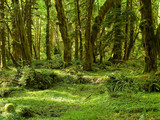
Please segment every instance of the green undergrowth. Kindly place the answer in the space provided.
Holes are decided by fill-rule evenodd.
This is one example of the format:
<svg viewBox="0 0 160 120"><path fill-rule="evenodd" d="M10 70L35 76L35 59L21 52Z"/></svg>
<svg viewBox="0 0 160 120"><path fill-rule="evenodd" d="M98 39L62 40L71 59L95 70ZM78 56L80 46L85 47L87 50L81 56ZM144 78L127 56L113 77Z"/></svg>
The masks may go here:
<svg viewBox="0 0 160 120"><path fill-rule="evenodd" d="M0 99L0 103L11 103L14 105L17 112L21 109L26 108L30 110L33 115L31 115L28 113L24 114L21 119L36 120L93 120L125 120L123 119L134 120L132 119L138 120L142 117L146 117L146 120L153 119L160 119L160 93L145 93L141 92L136 94L130 93L123 93L119 92L119 97L113 97L109 96L107 92L105 87L100 85L82 84L77 84L73 85L67 84L56 84L52 89L44 90L27 90L25 89L21 91L15 91L6 98Z"/></svg>
<svg viewBox="0 0 160 120"><path fill-rule="evenodd" d="M43 67L44 61L39 61L43 63L41 63L41 67L37 67L33 66L33 68L25 67L17 70L10 67L10 70L1 70L0 73L0 120L68 120L156 120L160 119L160 81L159 83L160 76L160 72L143 74L143 63L140 61L128 61L124 63L118 64L113 64L109 62L102 64L94 64L94 70L90 72L88 71L83 71L83 67L80 62L73 61L73 65L67 68L55 69L51 68ZM15 108L15 112L11 113L5 112L5 108L6 104L12 104ZM45 64L49 64L45 60Z"/></svg>

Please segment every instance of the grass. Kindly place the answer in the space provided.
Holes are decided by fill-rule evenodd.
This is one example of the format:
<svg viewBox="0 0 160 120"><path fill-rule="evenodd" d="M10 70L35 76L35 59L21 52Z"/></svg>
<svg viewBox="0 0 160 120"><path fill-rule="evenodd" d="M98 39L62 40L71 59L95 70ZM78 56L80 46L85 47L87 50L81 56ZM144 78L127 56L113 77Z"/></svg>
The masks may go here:
<svg viewBox="0 0 160 120"><path fill-rule="evenodd" d="M10 93L8 97L3 97L5 98L0 99L0 104L2 112L5 103L13 103L15 106L17 112L23 108L27 108L33 115L32 117L27 114L20 120L81 120L160 120L160 94L157 92L148 93L146 92L121 91L117 91L116 96L110 96L110 93L108 93L106 85L103 83L103 79L102 82L97 83L77 84L61 82L55 84L49 89L44 90L32 89L24 89L18 88ZM87 72L81 71L80 75L81 74L88 77L92 79L98 79L109 76L114 73L116 74L121 73L127 76L137 79L137 77L140 79L144 79L141 72L142 70L140 65L135 67L134 63L128 63L131 65L128 67L124 64L115 66L109 71L104 70L100 70L93 72ZM63 79L67 80L68 78L64 76L70 76L69 79L76 79L77 75L72 71L72 67L68 68L59 70L47 69L42 70L48 70L55 73ZM3 77L8 79L14 77L11 75L16 73L12 70L13 71L7 71ZM42 71L40 68L36 71ZM0 116L3 113L0 112ZM9 118L5 120L10 120Z"/></svg>
<svg viewBox="0 0 160 120"><path fill-rule="evenodd" d="M56 84L52 89L46 90L35 90L37 91L30 90L16 91L12 92L8 98L3 98L3 101L6 101L15 105L17 110L22 107L26 106L34 111L35 117L27 119L30 120L84 120L128 120L137 120L145 113L147 119L160 119L160 94L156 93L139 93L135 94L129 93L118 93L121 94L119 97L115 98L110 97L106 92L102 94L100 91L104 90L103 86L87 84L86 85L82 84L75 85L65 84Z"/></svg>

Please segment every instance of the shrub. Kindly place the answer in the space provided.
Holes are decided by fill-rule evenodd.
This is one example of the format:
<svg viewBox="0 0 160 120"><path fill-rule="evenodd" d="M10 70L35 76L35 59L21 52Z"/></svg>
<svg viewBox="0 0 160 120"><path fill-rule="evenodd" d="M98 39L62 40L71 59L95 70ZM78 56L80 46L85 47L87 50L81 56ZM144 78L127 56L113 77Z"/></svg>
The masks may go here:
<svg viewBox="0 0 160 120"><path fill-rule="evenodd" d="M24 87L38 89L47 89L51 87L52 85L53 87L53 83L57 82L56 77L56 75L51 71L47 70L43 70L40 72L38 72L33 69L29 67L25 67L20 70L22 71L17 71L17 76L19 76L14 79L18 79L19 85L23 86Z"/></svg>
<svg viewBox="0 0 160 120"><path fill-rule="evenodd" d="M116 72L117 73L112 73L109 77L108 79L107 77L106 83L105 83L109 93L112 94L117 94L117 92L122 91L128 91L132 90L134 85L133 86L134 82L133 84L133 79L123 74Z"/></svg>
<svg viewBox="0 0 160 120"><path fill-rule="evenodd" d="M34 60L33 62L33 66L38 69L41 68L45 68L49 69L47 68L52 69L58 69L62 67L63 65L63 60L62 55L58 54L57 55L53 55L55 56L51 59L53 60Z"/></svg>
<svg viewBox="0 0 160 120"><path fill-rule="evenodd" d="M129 93L134 92L159 92L160 90L160 80L159 82L160 76L156 74L146 74L138 76L133 76L135 75L130 76L125 73L121 72L122 73L116 72L114 73L113 73L109 76L110 77L106 79L106 83L105 83L109 93L112 95L116 95L119 92L131 92Z"/></svg>
<svg viewBox="0 0 160 120"><path fill-rule="evenodd" d="M0 86L0 97L7 97L10 93L11 92L8 86L7 87L7 83L3 82Z"/></svg>

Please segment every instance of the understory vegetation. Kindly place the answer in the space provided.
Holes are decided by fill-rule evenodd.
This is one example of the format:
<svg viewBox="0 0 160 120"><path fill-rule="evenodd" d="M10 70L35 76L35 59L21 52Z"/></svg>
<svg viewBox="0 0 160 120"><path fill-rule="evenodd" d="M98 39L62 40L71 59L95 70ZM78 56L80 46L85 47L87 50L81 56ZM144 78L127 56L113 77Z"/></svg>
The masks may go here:
<svg viewBox="0 0 160 120"><path fill-rule="evenodd" d="M73 65L67 68L63 69L53 69L49 64L55 60L51 61L34 61L34 69L29 67L20 68L16 69L11 66L9 70L4 70L0 71L1 86L0 93L0 119L5 120L54 120L118 120L156 120L160 119L160 81L159 83L160 74L159 72L142 74L143 66L142 61L127 61L126 63L116 64L109 64L108 62L104 65L94 64L94 71L90 72L84 71L82 69L82 64L77 61L72 62ZM61 66L61 61L59 61L57 66Z"/></svg>
<svg viewBox="0 0 160 120"><path fill-rule="evenodd" d="M160 29L160 0L0 0L0 120L160 120Z"/></svg>

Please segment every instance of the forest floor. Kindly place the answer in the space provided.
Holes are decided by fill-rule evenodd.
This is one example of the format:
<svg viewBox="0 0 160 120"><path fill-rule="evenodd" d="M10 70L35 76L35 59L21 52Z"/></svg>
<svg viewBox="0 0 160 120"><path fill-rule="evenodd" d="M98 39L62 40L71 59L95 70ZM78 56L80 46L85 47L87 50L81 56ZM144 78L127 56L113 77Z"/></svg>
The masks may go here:
<svg viewBox="0 0 160 120"><path fill-rule="evenodd" d="M0 100L0 120L12 120L4 115L4 105L7 103L12 103L15 107L16 111L18 114L23 111L23 117L20 118L16 117L13 120L48 120L160 120L160 93L158 92L134 91L129 88L131 90L125 90L109 91L106 83L106 79L111 79L113 74L121 79L118 74L122 73L125 76L129 76L134 79L138 80L147 79L150 74L142 74L142 64L134 62L126 64L114 66L109 66L102 70L101 68L95 67L98 69L92 72L77 71L75 66L65 69L45 69L65 77L62 78L67 82L58 82L54 84L51 88L43 90L35 89L31 89L19 87L15 87L13 91L8 95ZM15 73L14 68L6 72L0 79L7 80L11 79ZM43 69L38 69L36 70L40 71ZM84 79L79 79L83 76ZM121 85L124 85L123 81ZM74 78L78 76L80 77Z"/></svg>

